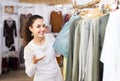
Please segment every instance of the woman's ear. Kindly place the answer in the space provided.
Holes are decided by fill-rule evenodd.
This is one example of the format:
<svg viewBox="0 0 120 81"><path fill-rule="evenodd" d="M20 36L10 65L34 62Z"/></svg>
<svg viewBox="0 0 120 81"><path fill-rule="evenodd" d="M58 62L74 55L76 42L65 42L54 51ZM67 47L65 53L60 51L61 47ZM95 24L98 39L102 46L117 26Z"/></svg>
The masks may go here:
<svg viewBox="0 0 120 81"><path fill-rule="evenodd" d="M29 29L32 33L32 27L29 27Z"/></svg>

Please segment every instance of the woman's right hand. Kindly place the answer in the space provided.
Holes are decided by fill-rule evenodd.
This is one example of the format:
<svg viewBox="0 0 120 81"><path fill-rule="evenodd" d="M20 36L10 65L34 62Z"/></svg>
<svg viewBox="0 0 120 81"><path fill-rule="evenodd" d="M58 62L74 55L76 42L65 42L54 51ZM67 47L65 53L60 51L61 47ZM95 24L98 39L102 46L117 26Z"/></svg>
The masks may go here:
<svg viewBox="0 0 120 81"><path fill-rule="evenodd" d="M43 59L45 57L47 57L45 55L40 57L39 58L35 56L33 56L33 64L35 64L39 61Z"/></svg>

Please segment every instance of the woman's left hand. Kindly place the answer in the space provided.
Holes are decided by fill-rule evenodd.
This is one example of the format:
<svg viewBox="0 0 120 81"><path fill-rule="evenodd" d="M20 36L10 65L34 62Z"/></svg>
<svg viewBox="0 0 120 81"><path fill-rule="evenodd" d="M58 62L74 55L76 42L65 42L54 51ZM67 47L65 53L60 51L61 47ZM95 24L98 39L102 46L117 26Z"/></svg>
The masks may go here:
<svg viewBox="0 0 120 81"><path fill-rule="evenodd" d="M40 57L33 56L33 64L35 64L39 61L43 59L43 58L47 56L45 55L44 55Z"/></svg>

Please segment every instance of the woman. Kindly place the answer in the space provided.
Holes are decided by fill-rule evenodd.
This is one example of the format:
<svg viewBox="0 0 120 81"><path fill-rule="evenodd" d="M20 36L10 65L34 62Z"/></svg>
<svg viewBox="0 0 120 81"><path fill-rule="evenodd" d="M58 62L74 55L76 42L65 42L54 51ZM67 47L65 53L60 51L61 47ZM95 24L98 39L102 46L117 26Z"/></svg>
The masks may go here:
<svg viewBox="0 0 120 81"><path fill-rule="evenodd" d="M51 34L46 34L45 31L46 33L46 28L45 23L43 17L42 17L38 15L34 15L30 17L26 24L25 30L23 38L25 43L24 53L25 65L27 75L30 77L34 76L34 81L63 81L62 78L61 72L57 62L56 60L56 56L55 52L53 48L53 44L55 40L54 36Z"/></svg>

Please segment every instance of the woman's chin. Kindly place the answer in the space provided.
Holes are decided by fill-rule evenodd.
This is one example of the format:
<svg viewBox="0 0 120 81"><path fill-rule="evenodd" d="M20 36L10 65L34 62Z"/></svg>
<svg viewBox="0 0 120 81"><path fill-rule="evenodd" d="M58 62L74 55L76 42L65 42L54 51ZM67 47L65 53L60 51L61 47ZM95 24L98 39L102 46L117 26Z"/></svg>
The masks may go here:
<svg viewBox="0 0 120 81"><path fill-rule="evenodd" d="M44 35L39 35L39 37L44 37L46 35L42 34Z"/></svg>

